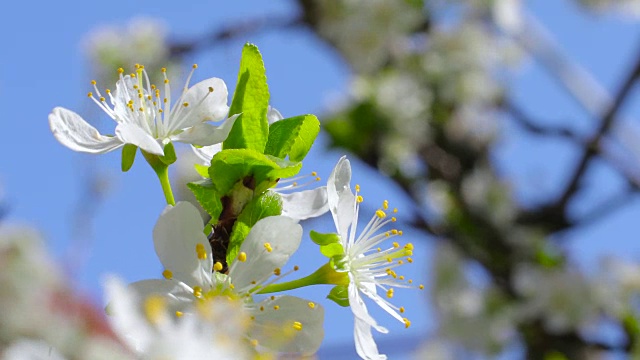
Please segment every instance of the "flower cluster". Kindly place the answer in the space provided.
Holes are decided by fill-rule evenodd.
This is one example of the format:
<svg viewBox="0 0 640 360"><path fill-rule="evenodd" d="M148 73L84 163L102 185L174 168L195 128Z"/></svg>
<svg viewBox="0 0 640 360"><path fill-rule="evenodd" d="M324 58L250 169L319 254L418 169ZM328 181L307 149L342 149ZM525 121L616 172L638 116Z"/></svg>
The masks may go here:
<svg viewBox="0 0 640 360"><path fill-rule="evenodd" d="M134 72L127 75L119 68L115 90L100 90L94 80L90 97L116 124L114 135L103 135L73 111L58 107L48 116L51 130L58 141L72 150L91 153L104 153L122 147L122 170L126 171L132 166L138 148L158 176L167 204L153 230L154 247L163 269L161 278L138 281L126 286L111 277L106 284L108 299L107 311L113 331L130 352L142 358L190 359L211 356L222 359L249 359L271 354L311 355L319 349L324 335L324 308L319 302L288 295L286 291L305 286L328 284L334 285L327 297L342 306L349 306L353 311L356 352L364 359L383 359L372 336L372 329L385 334L389 332L370 315L364 300L368 298L408 328L411 322L404 316L405 309L390 302L398 288L423 288L397 272L399 266L413 262L413 245L392 241L403 232L390 226L397 221L387 200L357 236L360 204L364 201L358 185L351 191L351 165L345 157L341 158L324 186L300 190L321 180L317 173L298 175L305 157L319 132L319 122L313 114L285 118L269 104L269 95L262 58L255 45L244 46L238 81L232 103L227 105L227 87L221 79L211 78L190 86L191 72L177 100L173 101L169 78L163 68L164 80L160 87L153 84L143 65L136 65ZM309 232L328 262L309 275L292 280L282 280L301 269L287 264L303 240L302 220L331 212L336 226L335 232ZM174 142L190 144L199 161L192 165L201 178L187 185L197 203L174 200L168 169L177 159Z"/></svg>

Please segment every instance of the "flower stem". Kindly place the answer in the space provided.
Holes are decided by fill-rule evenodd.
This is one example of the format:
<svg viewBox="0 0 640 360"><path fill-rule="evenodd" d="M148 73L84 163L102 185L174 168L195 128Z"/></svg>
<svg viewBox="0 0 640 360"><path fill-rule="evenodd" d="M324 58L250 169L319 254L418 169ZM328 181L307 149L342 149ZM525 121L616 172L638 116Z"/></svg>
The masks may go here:
<svg viewBox="0 0 640 360"><path fill-rule="evenodd" d="M347 272L337 272L335 271L331 262L328 262L313 273L303 278L287 282L275 284L271 284L266 286L257 293L263 294L286 291L311 285L322 284L347 285L350 283Z"/></svg>
<svg viewBox="0 0 640 360"><path fill-rule="evenodd" d="M175 205L175 201L169 178L168 165L161 161L157 155L151 154L141 150L144 157L152 168L156 174L160 182L166 201L168 205Z"/></svg>

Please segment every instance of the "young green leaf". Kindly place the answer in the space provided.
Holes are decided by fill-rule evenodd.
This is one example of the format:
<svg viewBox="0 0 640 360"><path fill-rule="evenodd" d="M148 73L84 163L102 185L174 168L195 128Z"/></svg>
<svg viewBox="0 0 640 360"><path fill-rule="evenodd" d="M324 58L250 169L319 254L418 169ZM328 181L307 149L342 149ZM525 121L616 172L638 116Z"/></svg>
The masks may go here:
<svg viewBox="0 0 640 360"><path fill-rule="evenodd" d="M288 154L290 161L302 161L310 149L318 134L320 129L320 124L317 118L313 115L303 115L281 120L273 123L269 129L269 135L265 150L265 154L273 155L279 158L285 158Z"/></svg>
<svg viewBox="0 0 640 360"><path fill-rule="evenodd" d="M220 195L213 184L210 179L206 179L196 182L188 183L187 186L193 193L197 200L206 212L214 219L218 219L222 210L221 196Z"/></svg>
<svg viewBox="0 0 640 360"><path fill-rule="evenodd" d="M267 141L269 129L266 115L269 102L269 92L266 79L266 72L260 52L255 45L247 43L243 49L237 84L229 112L229 116L241 114L236 120L229 135L223 143L223 149L240 149L244 148L263 152Z"/></svg>
<svg viewBox="0 0 640 360"><path fill-rule="evenodd" d="M209 171L209 176L218 192L222 195L227 195L230 190L240 181L251 180L250 188L255 189L265 181L273 185L278 178L284 178L293 176L299 172L301 165L299 162L294 165L283 167L263 154L257 151L248 149L227 149L216 153L212 159Z"/></svg>
<svg viewBox="0 0 640 360"><path fill-rule="evenodd" d="M257 221L266 217L280 215L282 211L282 201L279 194L272 192L266 192L254 198L247 204L238 217L231 234L229 245L227 252L227 262L229 266L237 256L241 245L251 229Z"/></svg>

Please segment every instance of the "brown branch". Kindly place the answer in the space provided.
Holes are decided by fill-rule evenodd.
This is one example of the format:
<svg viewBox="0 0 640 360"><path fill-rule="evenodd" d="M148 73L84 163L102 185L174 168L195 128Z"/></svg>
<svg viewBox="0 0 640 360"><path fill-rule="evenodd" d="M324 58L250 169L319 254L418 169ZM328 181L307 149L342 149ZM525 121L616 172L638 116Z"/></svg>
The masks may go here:
<svg viewBox="0 0 640 360"><path fill-rule="evenodd" d="M579 189L581 181L591 161L598 153L600 142L611 128L621 108L631 91L640 74L640 54L632 70L616 95L611 105L602 117L599 128L583 149L582 156L571 177L566 188L554 206L564 210L568 202Z"/></svg>

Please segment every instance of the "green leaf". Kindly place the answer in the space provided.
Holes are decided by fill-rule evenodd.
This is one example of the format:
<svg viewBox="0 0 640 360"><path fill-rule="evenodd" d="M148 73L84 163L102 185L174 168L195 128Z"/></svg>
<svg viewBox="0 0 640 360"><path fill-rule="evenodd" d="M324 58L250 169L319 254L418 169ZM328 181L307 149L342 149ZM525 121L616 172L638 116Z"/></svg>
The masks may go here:
<svg viewBox="0 0 640 360"><path fill-rule="evenodd" d="M193 193L196 199L207 213L214 219L218 219L222 210L221 196L209 178L196 182L188 183L187 186Z"/></svg>
<svg viewBox="0 0 640 360"><path fill-rule="evenodd" d="M340 242L340 238L338 234L334 233L319 233L311 229L310 233L310 237L312 241L318 245L322 246Z"/></svg>
<svg viewBox="0 0 640 360"><path fill-rule="evenodd" d="M321 246L320 248L320 252L325 256L331 259L339 259L343 258L344 253L344 248L342 244L340 243L332 243L330 244Z"/></svg>
<svg viewBox="0 0 640 360"><path fill-rule="evenodd" d="M317 118L313 115L303 115L281 120L273 123L269 129L269 135L265 150L265 154L269 154L281 158L285 158L288 154L290 161L302 161L309 151L319 132L320 128L320 124Z"/></svg>
<svg viewBox="0 0 640 360"><path fill-rule="evenodd" d="M279 194L271 192L266 192L252 199L244 208L237 219L231 234L229 245L227 252L227 263L230 265L237 256L243 241L249 233L250 229L254 226L257 221L266 217L280 215L282 211L282 201Z"/></svg>
<svg viewBox="0 0 640 360"><path fill-rule="evenodd" d="M168 166L169 165L174 164L177 159L176 152L175 154L175 149L172 142L168 142L164 147L164 155L158 157L162 162Z"/></svg>
<svg viewBox="0 0 640 360"><path fill-rule="evenodd" d="M209 178L209 167L199 164L194 164L194 168L198 174L204 178Z"/></svg>
<svg viewBox="0 0 640 360"><path fill-rule="evenodd" d="M342 285L335 285L327 296L328 299L333 301L339 305L347 308L350 304L349 303L348 290L348 286Z"/></svg>
<svg viewBox="0 0 640 360"><path fill-rule="evenodd" d="M219 194L226 195L230 192L239 181L248 181L247 187L260 192L273 185L278 178L283 178L290 177L298 173L301 167L300 163L290 166L282 167L277 163L258 151L247 149L227 149L216 153L212 159L211 166L208 171L209 175ZM262 184L267 182L268 186Z"/></svg>
<svg viewBox="0 0 640 360"><path fill-rule="evenodd" d="M134 162L138 147L136 145L130 144L125 144L123 147L122 151L122 155L121 168L123 172L127 172L132 166Z"/></svg>
<svg viewBox="0 0 640 360"><path fill-rule="evenodd" d="M266 72L260 52L255 45L247 43L243 49L237 84L229 112L229 116L241 114L236 120L228 137L223 143L223 149L240 149L244 148L263 152L266 144L269 130L267 118L267 110L269 102L269 92L266 77Z"/></svg>

